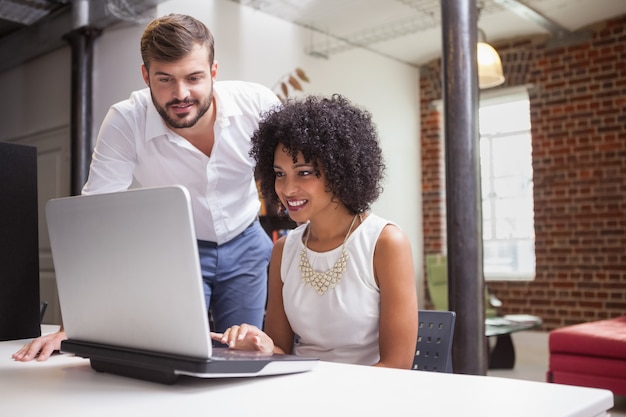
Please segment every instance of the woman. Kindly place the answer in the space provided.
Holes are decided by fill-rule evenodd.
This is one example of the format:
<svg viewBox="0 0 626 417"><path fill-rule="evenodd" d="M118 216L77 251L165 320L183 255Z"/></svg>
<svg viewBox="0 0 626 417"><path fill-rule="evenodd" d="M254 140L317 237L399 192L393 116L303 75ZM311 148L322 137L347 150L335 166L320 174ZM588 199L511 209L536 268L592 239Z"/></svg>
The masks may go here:
<svg viewBox="0 0 626 417"><path fill-rule="evenodd" d="M417 336L417 297L410 243L398 226L369 212L370 206L380 195L384 165L375 127L368 112L357 108L340 95L331 98L309 97L303 100L293 100L267 114L252 138L253 147L250 153L255 159L262 193L274 203L279 204L299 226L275 243L269 268L269 294L264 330L248 324L230 327L222 334L212 334L213 338L235 349L256 350L267 353L293 353L329 361L399 368L411 368Z"/></svg>

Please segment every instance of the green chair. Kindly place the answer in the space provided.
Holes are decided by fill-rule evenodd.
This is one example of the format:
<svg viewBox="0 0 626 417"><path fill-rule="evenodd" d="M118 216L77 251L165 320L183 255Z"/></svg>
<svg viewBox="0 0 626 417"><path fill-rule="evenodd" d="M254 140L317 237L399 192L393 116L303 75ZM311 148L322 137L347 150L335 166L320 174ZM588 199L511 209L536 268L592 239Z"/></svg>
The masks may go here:
<svg viewBox="0 0 626 417"><path fill-rule="evenodd" d="M448 296L447 273L447 256L439 254L430 254L426 256L426 273L427 285L430 296L430 300L436 310L448 310ZM494 317L498 316L498 309L501 305L501 301L489 293L487 287L485 287L485 317Z"/></svg>

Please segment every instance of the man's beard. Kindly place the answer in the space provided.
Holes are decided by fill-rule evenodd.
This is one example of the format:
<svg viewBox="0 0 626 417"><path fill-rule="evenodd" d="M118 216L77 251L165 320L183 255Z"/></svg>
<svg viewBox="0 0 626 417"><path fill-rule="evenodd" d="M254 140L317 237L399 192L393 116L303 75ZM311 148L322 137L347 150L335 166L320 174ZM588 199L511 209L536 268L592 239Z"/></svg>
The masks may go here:
<svg viewBox="0 0 626 417"><path fill-rule="evenodd" d="M169 127L176 129L187 128L193 127L199 120L210 108L213 98L212 91L206 100L201 101L201 102L195 99L175 100L169 102L164 106L160 106L151 92L152 101L157 111ZM198 111L196 116L190 120L182 120L170 117L167 112L167 108L173 105L177 105L179 104L193 104L198 105ZM188 117L186 115L182 117Z"/></svg>

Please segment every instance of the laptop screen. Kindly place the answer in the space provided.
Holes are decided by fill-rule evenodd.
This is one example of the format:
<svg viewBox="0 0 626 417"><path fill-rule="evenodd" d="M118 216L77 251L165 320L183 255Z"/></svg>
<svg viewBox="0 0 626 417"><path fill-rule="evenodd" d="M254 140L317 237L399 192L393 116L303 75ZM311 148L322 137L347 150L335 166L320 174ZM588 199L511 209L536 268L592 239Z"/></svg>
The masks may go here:
<svg viewBox="0 0 626 417"><path fill-rule="evenodd" d="M179 186L140 189L114 193L71 197L52 200L45 206L63 321L68 338L91 342L200 358L211 357L211 343L192 213L187 190Z"/></svg>

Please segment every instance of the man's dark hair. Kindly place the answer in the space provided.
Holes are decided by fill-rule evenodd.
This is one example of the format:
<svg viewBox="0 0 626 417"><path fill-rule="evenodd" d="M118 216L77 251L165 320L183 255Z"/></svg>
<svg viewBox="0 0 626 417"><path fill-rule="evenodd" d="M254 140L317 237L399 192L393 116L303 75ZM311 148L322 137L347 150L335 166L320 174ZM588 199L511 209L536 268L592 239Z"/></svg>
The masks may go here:
<svg viewBox="0 0 626 417"><path fill-rule="evenodd" d="M208 28L201 22L190 16L179 14L171 14L157 18L148 24L142 36L140 46L142 59L145 66L149 69L149 64L154 61L161 62L174 62L184 57L190 53L195 45L203 45L208 49L209 55L209 64L212 65L214 60L214 39Z"/></svg>

